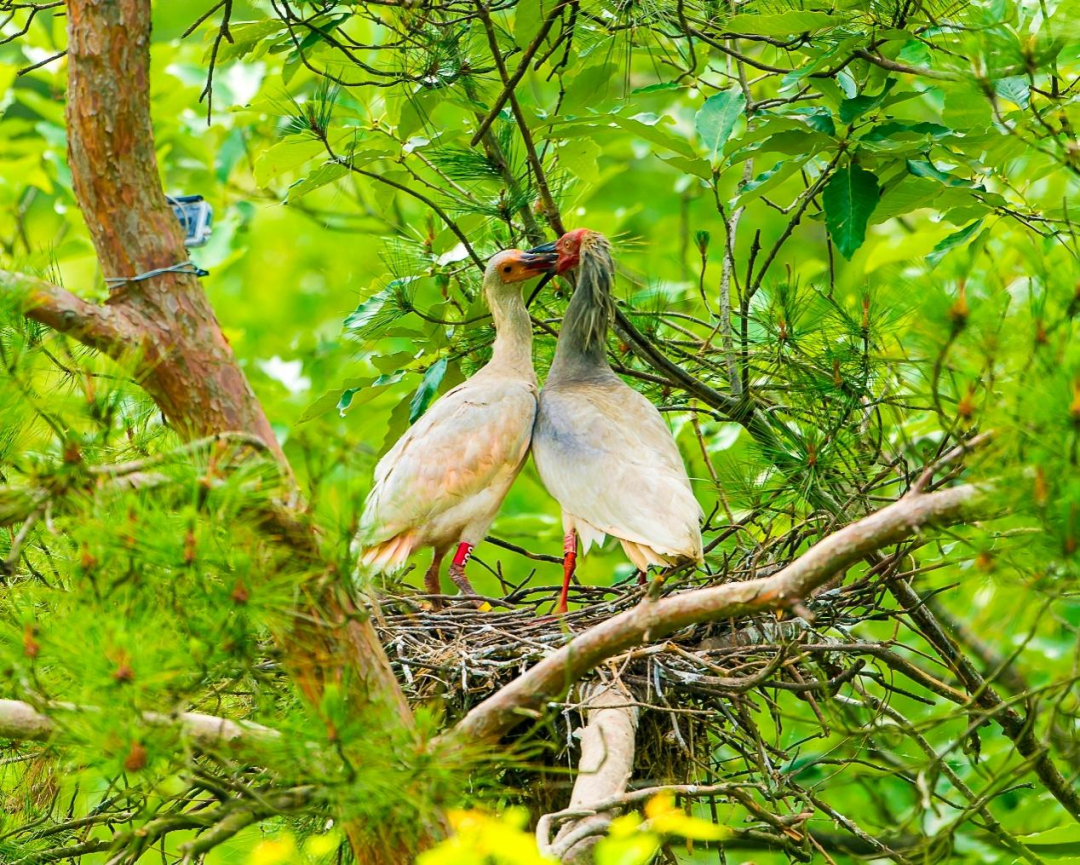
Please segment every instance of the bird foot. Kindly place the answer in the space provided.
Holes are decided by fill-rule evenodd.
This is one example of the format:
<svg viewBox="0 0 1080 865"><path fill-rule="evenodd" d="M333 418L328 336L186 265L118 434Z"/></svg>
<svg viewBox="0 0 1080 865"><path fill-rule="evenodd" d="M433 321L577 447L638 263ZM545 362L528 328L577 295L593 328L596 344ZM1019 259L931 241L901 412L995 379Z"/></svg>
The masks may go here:
<svg viewBox="0 0 1080 865"><path fill-rule="evenodd" d="M464 565L458 565L456 562L449 567L449 574L451 579L463 595L470 596L475 596L477 593L465 575L464 570ZM489 602L477 600L470 601L478 610L486 612L493 610Z"/></svg>

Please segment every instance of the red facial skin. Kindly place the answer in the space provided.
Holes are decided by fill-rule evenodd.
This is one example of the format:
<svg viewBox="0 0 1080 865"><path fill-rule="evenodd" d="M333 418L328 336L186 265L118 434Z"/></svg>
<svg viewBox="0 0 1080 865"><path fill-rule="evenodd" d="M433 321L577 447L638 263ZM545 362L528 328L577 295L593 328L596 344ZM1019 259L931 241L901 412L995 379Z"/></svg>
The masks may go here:
<svg viewBox="0 0 1080 865"><path fill-rule="evenodd" d="M555 268L556 274L561 274L577 266L580 260L580 248L583 238L589 233L588 229L581 228L566 233L556 242L556 250L559 255Z"/></svg>

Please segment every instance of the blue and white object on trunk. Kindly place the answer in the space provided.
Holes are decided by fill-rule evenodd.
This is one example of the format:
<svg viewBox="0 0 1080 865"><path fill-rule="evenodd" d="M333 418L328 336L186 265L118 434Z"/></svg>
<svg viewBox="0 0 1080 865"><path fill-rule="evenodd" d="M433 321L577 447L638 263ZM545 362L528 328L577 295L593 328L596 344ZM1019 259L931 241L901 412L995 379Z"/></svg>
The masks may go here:
<svg viewBox="0 0 1080 865"><path fill-rule="evenodd" d="M182 196L167 196L168 201L172 207L185 233L184 244L187 248L204 246L209 239L212 227L213 213L211 206L201 195L184 195Z"/></svg>

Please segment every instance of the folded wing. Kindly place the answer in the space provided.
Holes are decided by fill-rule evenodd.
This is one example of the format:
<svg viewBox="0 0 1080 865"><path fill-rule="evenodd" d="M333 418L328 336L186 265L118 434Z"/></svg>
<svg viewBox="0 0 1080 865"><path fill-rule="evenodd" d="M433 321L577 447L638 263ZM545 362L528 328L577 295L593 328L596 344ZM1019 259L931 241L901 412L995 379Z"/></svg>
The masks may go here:
<svg viewBox="0 0 1080 865"><path fill-rule="evenodd" d="M586 547L596 534L610 534L619 540L647 548L669 559L701 559L702 547L699 524L703 513L692 492L684 464L670 431L654 406L643 396L621 382L586 384L544 389L533 442L534 459L544 484L577 526Z"/></svg>
<svg viewBox="0 0 1080 865"><path fill-rule="evenodd" d="M464 505L507 474L512 478L526 458L537 406L536 388L521 381L488 379L482 382L470 380L444 395L402 436L376 467L374 485L365 506L360 535L365 546L382 543L411 528L431 523L448 510Z"/></svg>

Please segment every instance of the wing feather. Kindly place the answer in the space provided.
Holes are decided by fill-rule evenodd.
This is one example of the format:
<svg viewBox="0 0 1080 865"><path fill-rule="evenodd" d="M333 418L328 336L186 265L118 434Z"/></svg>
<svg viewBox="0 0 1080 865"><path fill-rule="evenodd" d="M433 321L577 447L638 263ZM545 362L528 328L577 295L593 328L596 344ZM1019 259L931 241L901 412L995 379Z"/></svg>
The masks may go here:
<svg viewBox="0 0 1080 865"><path fill-rule="evenodd" d="M699 524L703 512L694 497L682 458L661 413L644 397L621 381L614 383L572 385L543 390L533 441L534 462L546 487L569 515L599 531L669 556L700 559L702 546Z"/></svg>
<svg viewBox="0 0 1080 865"><path fill-rule="evenodd" d="M410 528L421 526L487 488L503 471L519 468L527 453L537 406L536 387L524 381L488 378L464 383L441 397L393 446L375 468L375 482L365 504L360 533L365 545L380 543Z"/></svg>

